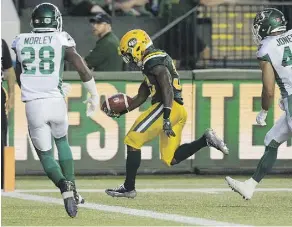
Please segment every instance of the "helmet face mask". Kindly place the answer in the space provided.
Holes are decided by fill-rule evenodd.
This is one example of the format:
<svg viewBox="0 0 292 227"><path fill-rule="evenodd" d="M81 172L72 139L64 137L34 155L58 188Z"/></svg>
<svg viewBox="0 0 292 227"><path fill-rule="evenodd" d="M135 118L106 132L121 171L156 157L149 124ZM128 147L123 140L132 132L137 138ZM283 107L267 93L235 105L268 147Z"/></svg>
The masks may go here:
<svg viewBox="0 0 292 227"><path fill-rule="evenodd" d="M127 64L132 63L130 62L134 63L134 60L131 54L129 53L122 53L121 55L124 62Z"/></svg>
<svg viewBox="0 0 292 227"><path fill-rule="evenodd" d="M259 45L262 39L262 38L259 34L259 32L260 26L256 24L254 26L253 24L252 31L253 37L253 41L258 45Z"/></svg>
<svg viewBox="0 0 292 227"><path fill-rule="evenodd" d="M31 19L31 27L33 28L33 32L53 32L57 31L61 32L62 30L62 17L60 12L58 8L54 5L50 3L43 3L36 6L33 11Z"/></svg>
<svg viewBox="0 0 292 227"><path fill-rule="evenodd" d="M128 63L133 63L139 67L142 67L143 63L143 56L147 48L148 48L153 44L150 38L146 32L142 30L138 29L134 30L132 30L126 33L122 38L120 42L120 48L119 46L120 53L125 63L130 64Z"/></svg>
<svg viewBox="0 0 292 227"><path fill-rule="evenodd" d="M263 10L259 12L258 12L254 20L252 28L252 32L254 41L258 46L262 40L273 33L282 31L286 31L286 26L287 22L282 12L277 9L273 8L267 8Z"/></svg>

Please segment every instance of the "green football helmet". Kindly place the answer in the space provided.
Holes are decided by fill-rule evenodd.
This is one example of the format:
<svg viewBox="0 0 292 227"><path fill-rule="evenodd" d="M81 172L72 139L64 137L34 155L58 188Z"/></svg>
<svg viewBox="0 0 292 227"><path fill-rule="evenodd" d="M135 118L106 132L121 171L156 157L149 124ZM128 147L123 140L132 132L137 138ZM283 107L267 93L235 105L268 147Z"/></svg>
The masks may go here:
<svg viewBox="0 0 292 227"><path fill-rule="evenodd" d="M62 16L58 8L54 5L50 3L44 3L37 5L34 9L32 13L31 20L31 25L33 29L33 32L49 32L62 31Z"/></svg>
<svg viewBox="0 0 292 227"><path fill-rule="evenodd" d="M255 43L258 44L262 41L261 40L275 32L286 31L286 26L287 22L285 18L283 13L277 9L273 8L267 8L257 13L253 23L252 31Z"/></svg>

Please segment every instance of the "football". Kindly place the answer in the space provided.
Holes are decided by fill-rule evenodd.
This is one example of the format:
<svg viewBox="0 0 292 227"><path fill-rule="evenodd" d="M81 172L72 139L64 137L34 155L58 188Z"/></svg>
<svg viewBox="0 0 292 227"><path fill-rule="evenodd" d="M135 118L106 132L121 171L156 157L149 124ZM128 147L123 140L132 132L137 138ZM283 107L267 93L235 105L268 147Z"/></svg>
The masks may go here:
<svg viewBox="0 0 292 227"><path fill-rule="evenodd" d="M118 93L108 98L106 98L101 107L101 110L105 112L108 110L114 111L115 113L119 113L127 109L131 103L132 102L132 98L128 96L127 95L122 93Z"/></svg>

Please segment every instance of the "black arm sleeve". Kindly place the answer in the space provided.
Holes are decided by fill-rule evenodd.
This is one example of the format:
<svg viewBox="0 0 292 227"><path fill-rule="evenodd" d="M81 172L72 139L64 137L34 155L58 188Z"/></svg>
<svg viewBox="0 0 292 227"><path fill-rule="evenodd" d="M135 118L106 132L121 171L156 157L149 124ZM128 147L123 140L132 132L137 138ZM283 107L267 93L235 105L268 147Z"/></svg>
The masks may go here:
<svg viewBox="0 0 292 227"><path fill-rule="evenodd" d="M19 87L21 88L21 83L20 76L22 72L21 64L18 60L17 55L16 57L16 65L15 70L16 80Z"/></svg>
<svg viewBox="0 0 292 227"><path fill-rule="evenodd" d="M12 61L9 49L7 44L5 40L2 39L2 64L3 70L6 70L12 67Z"/></svg>

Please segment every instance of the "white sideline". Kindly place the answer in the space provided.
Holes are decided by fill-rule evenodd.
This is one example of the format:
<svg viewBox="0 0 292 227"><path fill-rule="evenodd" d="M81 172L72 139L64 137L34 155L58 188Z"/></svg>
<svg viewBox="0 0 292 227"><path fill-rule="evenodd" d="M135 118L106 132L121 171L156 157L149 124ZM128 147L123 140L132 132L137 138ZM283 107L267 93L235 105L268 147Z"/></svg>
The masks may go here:
<svg viewBox="0 0 292 227"><path fill-rule="evenodd" d="M79 206L84 208L101 211L117 213L135 216L151 218L160 220L171 221L183 224L199 225L204 226L246 226L232 223L222 222L206 219L186 216L173 214L170 214L146 210L135 209L118 206L111 206L93 203L87 203ZM16 198L25 200L42 202L63 205L63 200L51 197L33 195L29 194L24 194L16 192L2 192L2 196L7 197Z"/></svg>
<svg viewBox="0 0 292 227"><path fill-rule="evenodd" d="M150 188L146 189L138 189L138 192L147 193L151 193L172 192L196 192L200 193L217 194L221 192L226 192L233 191L229 188L188 188L190 189L182 188ZM57 189L18 189L20 190L15 190L15 192L22 193L42 193L59 192L59 190ZM292 192L292 188L257 188L256 191L259 192ZM78 189L78 192L104 193L105 189Z"/></svg>

